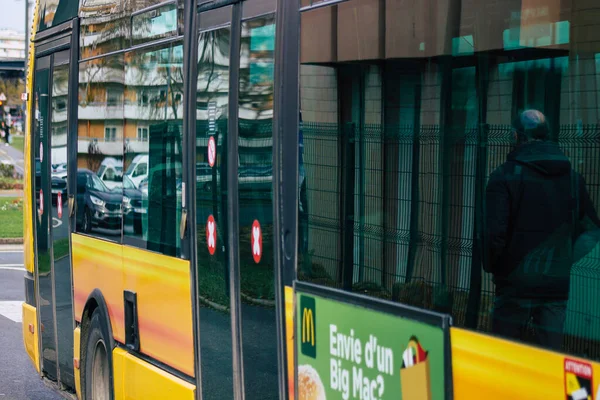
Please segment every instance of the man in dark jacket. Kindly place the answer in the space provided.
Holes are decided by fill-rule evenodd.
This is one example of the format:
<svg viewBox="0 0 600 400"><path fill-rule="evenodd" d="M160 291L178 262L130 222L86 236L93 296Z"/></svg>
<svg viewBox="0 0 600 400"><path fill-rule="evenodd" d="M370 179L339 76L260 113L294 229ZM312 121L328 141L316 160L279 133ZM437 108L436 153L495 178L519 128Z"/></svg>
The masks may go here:
<svg viewBox="0 0 600 400"><path fill-rule="evenodd" d="M531 318L540 344L560 351L562 344L564 323L569 292L571 267L573 263L573 241L575 237L575 210L579 210L578 221L586 216L600 227L599 221L582 177L576 173L571 173L571 163L556 143L549 141L549 131L545 116L537 110L526 110L518 117L512 129L517 147L508 155L507 161L491 174L486 192L486 255L485 270L493 274L496 291L493 314L493 332L516 339L524 339L526 325ZM572 185L572 177L578 180L578 185ZM575 197L573 187L578 187L579 192Z"/></svg>

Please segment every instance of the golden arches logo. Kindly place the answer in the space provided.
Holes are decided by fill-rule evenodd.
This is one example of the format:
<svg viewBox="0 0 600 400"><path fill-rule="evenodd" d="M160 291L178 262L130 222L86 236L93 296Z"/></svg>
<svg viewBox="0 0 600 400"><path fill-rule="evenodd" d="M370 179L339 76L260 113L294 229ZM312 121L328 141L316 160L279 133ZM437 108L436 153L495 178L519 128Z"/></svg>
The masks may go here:
<svg viewBox="0 0 600 400"><path fill-rule="evenodd" d="M315 330L313 310L305 308L303 309L302 326L302 343L310 342L312 346L315 346Z"/></svg>
<svg viewBox="0 0 600 400"><path fill-rule="evenodd" d="M302 295L300 297L300 309L302 313L302 319L300 325L301 331L299 335L301 339L301 351L303 355L313 358L316 358L317 346L317 314L315 298Z"/></svg>

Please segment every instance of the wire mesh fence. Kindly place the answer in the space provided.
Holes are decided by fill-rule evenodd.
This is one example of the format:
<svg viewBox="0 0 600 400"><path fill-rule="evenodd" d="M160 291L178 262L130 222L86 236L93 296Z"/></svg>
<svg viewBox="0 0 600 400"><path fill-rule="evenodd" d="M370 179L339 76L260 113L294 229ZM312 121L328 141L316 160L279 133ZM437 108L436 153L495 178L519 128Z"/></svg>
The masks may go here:
<svg viewBox="0 0 600 400"><path fill-rule="evenodd" d="M308 245L299 271L301 277L325 284L429 309L451 313L455 324L489 332L495 290L491 276L481 270L483 201L488 175L504 162L513 145L510 125L494 125L441 127L436 125L422 126L344 125L304 122L304 160L306 173L308 213ZM600 339L600 307L595 295L600 292L600 267L597 249L572 268L571 288L565 332L567 349L600 358L600 346L589 341ZM600 200L600 127L596 125L574 126L560 126L557 140L578 172L582 174L595 206Z"/></svg>

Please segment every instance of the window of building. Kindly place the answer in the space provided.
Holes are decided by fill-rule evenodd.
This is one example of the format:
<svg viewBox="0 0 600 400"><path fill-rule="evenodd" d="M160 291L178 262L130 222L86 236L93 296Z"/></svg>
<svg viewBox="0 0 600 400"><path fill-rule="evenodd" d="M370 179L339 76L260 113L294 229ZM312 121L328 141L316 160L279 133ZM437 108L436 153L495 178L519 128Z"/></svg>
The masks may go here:
<svg viewBox="0 0 600 400"><path fill-rule="evenodd" d="M138 141L148 142L148 127L138 127L137 130L137 137Z"/></svg>
<svg viewBox="0 0 600 400"><path fill-rule="evenodd" d="M112 142L116 141L116 135L117 137L116 131L117 133L117 128L115 127L105 127L105 134L104 138L106 142Z"/></svg>

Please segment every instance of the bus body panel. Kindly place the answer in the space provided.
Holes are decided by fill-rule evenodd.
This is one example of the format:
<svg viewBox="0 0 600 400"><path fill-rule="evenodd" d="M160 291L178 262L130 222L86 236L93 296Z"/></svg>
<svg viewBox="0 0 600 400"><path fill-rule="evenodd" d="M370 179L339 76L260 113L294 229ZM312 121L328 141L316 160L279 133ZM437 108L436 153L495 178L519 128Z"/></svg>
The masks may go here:
<svg viewBox="0 0 600 400"><path fill-rule="evenodd" d="M114 339L123 343L125 338L124 329L124 302L123 298L124 282L122 267L122 245L72 233L72 258L74 297L74 315L76 321L82 322L83 312L90 295L95 289L100 289L107 307Z"/></svg>
<svg viewBox="0 0 600 400"><path fill-rule="evenodd" d="M123 245L123 257L125 289L137 293L137 302L140 348L141 352L181 371L190 376L194 376L194 357L192 304L190 266L189 261L177 258L170 257Z"/></svg>
<svg viewBox="0 0 600 400"><path fill-rule="evenodd" d="M32 145L32 136L30 135L32 126L31 122L32 118L26 118L25 125L24 146L23 153L24 151L23 202L23 249L24 267L29 273L34 274L35 266L34 231L33 224L33 198L31 181L32 177L31 153ZM28 96L26 103L27 116L33 115L33 80L34 68L27 68L26 85L26 92ZM26 38L26 45L29 46L27 64L33 67L35 58L35 47L33 41ZM39 19L38 2L35 2L33 13L33 23L31 37L35 37L36 27Z"/></svg>
<svg viewBox="0 0 600 400"><path fill-rule="evenodd" d="M517 398L540 399L565 399L565 360L574 360L591 366L594 377L600 376L600 364L563 354L550 351L524 344L458 328L451 328L452 360L454 399L504 399ZM599 388L597 379L592 378L592 390L595 394Z"/></svg>
<svg viewBox="0 0 600 400"><path fill-rule="evenodd" d="M170 399L195 400L195 386L160 369L132 355L120 348L113 349L113 358L114 400L137 399Z"/></svg>
<svg viewBox="0 0 600 400"><path fill-rule="evenodd" d="M294 289L290 286L285 286L284 292L285 304L285 320L286 342L287 369L288 395L290 400L294 399L294 390L295 385L294 378L294 345L295 347L294 334Z"/></svg>
<svg viewBox="0 0 600 400"><path fill-rule="evenodd" d="M74 363L75 365L73 370L74 372L75 389L78 398L81 398L81 382L80 369L81 361L80 357L81 351L81 328L77 327L74 331Z"/></svg>
<svg viewBox="0 0 600 400"><path fill-rule="evenodd" d="M26 303L22 303L22 327L24 347L29 357L37 372L40 372L39 367L40 369L39 353L37 321L37 309Z"/></svg>
<svg viewBox="0 0 600 400"><path fill-rule="evenodd" d="M81 322L86 303L93 290L99 289L103 296L108 309L114 340L125 343L124 318L124 291L136 292L137 302L140 351L141 352L190 376L194 376L194 364L190 269L188 261L96 239L82 235L72 234L73 256L74 307L76 320Z"/></svg>

